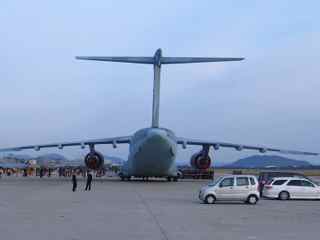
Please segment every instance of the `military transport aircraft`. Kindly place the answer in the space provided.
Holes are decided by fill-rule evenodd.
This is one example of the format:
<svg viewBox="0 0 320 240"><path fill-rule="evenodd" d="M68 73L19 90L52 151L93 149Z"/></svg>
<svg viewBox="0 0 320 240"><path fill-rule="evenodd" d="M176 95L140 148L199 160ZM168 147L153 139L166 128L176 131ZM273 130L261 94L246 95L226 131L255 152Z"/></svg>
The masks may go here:
<svg viewBox="0 0 320 240"><path fill-rule="evenodd" d="M56 148L60 149L71 146L79 146L82 148L89 147L89 151L84 160L87 167L91 169L98 169L102 167L104 163L104 159L101 153L95 151L95 145L105 144L109 144L116 148L118 144L129 144L129 153L128 160L121 169L120 176L122 180L128 180L132 177L166 177L168 181L172 180L176 181L178 177L178 173L175 162L177 151L177 146L180 145L185 148L189 145L195 145L202 146L202 149L191 157L191 165L198 169L206 169L210 167L211 161L209 154L210 149L217 150L221 148L232 148L238 151L246 149L259 151L260 153L275 152L286 154L295 154L316 156L319 153L306 152L291 150L285 150L262 146L254 146L242 144L238 144L216 141L190 139L176 136L173 131L159 126L160 79L161 66L164 64L176 64L193 63L214 62L237 61L243 60L245 58L206 58L184 57L163 57L161 49L157 49L153 57L76 57L76 59L128 63L145 64L149 64L153 65L154 71L153 95L152 123L151 127L141 129L130 136L108 138L70 142L66 142L47 144L32 145L2 149L0 151L18 151L28 149L33 149L37 151L43 148Z"/></svg>

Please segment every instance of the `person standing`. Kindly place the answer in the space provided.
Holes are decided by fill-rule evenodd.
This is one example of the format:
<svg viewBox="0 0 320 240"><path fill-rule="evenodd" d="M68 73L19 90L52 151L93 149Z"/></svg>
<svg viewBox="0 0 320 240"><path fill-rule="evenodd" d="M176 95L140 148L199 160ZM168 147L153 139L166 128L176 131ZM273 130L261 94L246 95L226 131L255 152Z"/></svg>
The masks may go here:
<svg viewBox="0 0 320 240"><path fill-rule="evenodd" d="M90 191L91 189L92 179L92 175L89 170L87 174L87 179L86 184L85 191Z"/></svg>
<svg viewBox="0 0 320 240"><path fill-rule="evenodd" d="M72 185L73 183L72 191L75 192L77 188L77 180L75 172L73 172L72 177Z"/></svg>

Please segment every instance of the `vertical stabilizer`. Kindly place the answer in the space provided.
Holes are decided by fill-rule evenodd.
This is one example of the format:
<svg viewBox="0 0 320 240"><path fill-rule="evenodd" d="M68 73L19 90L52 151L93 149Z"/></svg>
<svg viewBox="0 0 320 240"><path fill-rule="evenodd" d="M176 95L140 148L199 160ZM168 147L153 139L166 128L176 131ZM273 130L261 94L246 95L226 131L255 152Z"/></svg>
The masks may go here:
<svg viewBox="0 0 320 240"><path fill-rule="evenodd" d="M156 128L159 127L159 118L160 98L160 86L161 66L161 49L158 49L155 54L154 57L154 74L153 93L153 99L152 118L152 127Z"/></svg>
<svg viewBox="0 0 320 240"><path fill-rule="evenodd" d="M161 64L174 64L195 63L214 62L237 61L243 60L245 58L227 58L223 57L213 58L184 57L162 57L162 50L158 49L155 53L153 57L108 57L88 56L84 56L76 57L76 59L85 60L105 61L112 62L132 63L143 64L152 64L154 68L153 96L152 117L152 127L156 128L159 127L159 119L160 97L160 80Z"/></svg>

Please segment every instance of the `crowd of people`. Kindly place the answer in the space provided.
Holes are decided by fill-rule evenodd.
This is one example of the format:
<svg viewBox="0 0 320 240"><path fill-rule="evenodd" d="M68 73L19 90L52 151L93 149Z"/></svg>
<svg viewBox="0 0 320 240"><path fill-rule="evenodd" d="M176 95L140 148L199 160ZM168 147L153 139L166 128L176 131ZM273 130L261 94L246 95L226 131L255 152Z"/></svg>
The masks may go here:
<svg viewBox="0 0 320 240"><path fill-rule="evenodd" d="M92 172L85 167L68 167L48 168L44 167L38 168L24 168L20 169L10 168L0 168L0 178L5 175L6 176L14 176L18 177L20 176L24 177L37 176L41 178L46 177L56 176L66 178L72 178L72 190L73 192L77 191L78 183L78 177L86 178L86 184L84 190L87 191L91 191L93 177ZM102 169L95 171L95 177L103 177L106 173L106 169Z"/></svg>

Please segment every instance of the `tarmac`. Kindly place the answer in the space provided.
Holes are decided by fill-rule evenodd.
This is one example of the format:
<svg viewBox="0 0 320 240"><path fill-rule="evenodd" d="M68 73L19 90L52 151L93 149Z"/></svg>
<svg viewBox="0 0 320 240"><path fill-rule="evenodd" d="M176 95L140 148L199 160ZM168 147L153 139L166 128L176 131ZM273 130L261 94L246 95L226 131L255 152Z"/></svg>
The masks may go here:
<svg viewBox="0 0 320 240"><path fill-rule="evenodd" d="M212 205L207 205L200 202L197 197L200 186L204 185L208 181L183 180L179 182L153 181L147 182L139 181L121 182L117 178L95 179L91 193L84 191L85 182L79 180L77 192L73 193L71 179L43 178L4 177L0 181L0 239L30 239L35 240L46 239L53 240L111 239L115 240L120 239L177 239L181 240L196 239L275 239L279 240L284 239L319 239L320 201L295 201L261 200L254 206L241 203L220 203Z"/></svg>

